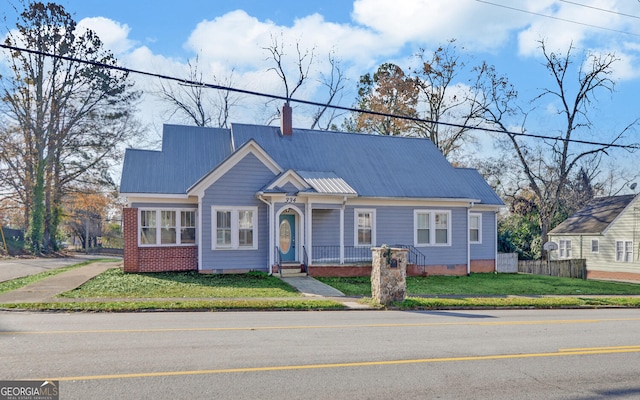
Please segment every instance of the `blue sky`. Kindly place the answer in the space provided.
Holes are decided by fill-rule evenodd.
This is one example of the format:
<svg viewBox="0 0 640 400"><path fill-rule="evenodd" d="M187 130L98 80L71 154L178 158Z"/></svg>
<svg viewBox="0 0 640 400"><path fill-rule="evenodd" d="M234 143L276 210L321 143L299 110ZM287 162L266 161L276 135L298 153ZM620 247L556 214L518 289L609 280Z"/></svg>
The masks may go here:
<svg viewBox="0 0 640 400"><path fill-rule="evenodd" d="M620 61L615 64L616 93L601 93L597 98L597 107L591 115L596 129L584 138L588 140L606 139L640 116L638 101L640 90L640 2L628 0L402 0L398 1L378 0L184 0L180 1L156 0L151 2L134 0L59 0L67 11L74 15L79 24L95 30L125 67L176 76L185 76L188 63L198 57L201 72L223 81L230 79L235 87L283 95L282 86L273 72L265 49L274 36L287 45L288 68L295 68L294 46L297 42L305 49L314 49L315 59L308 86L296 95L306 100L323 101L323 92L318 80L329 71L327 56L331 51L339 60L349 79L347 94L341 104L351 107L359 75L372 71L383 62L394 62L403 67L411 63L411 55L422 48L431 50L453 38L471 64L486 60L509 78L518 90L521 102L534 98L542 88L553 86L544 67L537 41L544 39L549 48L563 53L573 44L577 56L584 51L615 52ZM141 118L152 133L157 135L165 122L181 123L148 93L159 84L134 76L139 87L147 92L141 107ZM553 113L557 105L550 99L535 104L535 111L527 122L527 129L534 133L552 135L562 129L564 121ZM231 115L233 122L265 123L269 114L264 105L264 100L242 97ZM311 110L294 109L294 126L308 127ZM620 154L620 159L636 161L639 155ZM640 142L640 133L637 129L628 142ZM521 121L514 120L513 125L518 127Z"/></svg>

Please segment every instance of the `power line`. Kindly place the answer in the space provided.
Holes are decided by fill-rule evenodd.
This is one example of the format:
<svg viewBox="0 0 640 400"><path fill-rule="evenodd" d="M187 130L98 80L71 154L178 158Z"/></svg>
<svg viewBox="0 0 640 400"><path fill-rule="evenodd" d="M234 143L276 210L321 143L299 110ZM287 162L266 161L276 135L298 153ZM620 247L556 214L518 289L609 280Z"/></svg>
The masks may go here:
<svg viewBox="0 0 640 400"><path fill-rule="evenodd" d="M618 30L590 24L580 22L562 18L546 14L539 13L518 8L492 2L484 0L475 0L478 2L519 12L561 21L593 28L624 34L633 36L640 37L640 34L637 34L625 31Z"/></svg>
<svg viewBox="0 0 640 400"><path fill-rule="evenodd" d="M320 107L326 107L356 113L361 113L378 116L406 120L414 122L428 123L457 128L505 134L515 136L532 138L605 147L606 148L638 149L640 146L636 144L630 145L597 142L574 139L566 139L559 137L553 137L528 133L510 131L499 129L466 125L392 114L361 109L292 98L220 85L212 84L155 73L138 70L86 60L8 45L0 44L0 48L61 59L66 61L73 62L130 73L177 82L186 85L198 86L211 89L220 90L273 99Z"/></svg>
<svg viewBox="0 0 640 400"><path fill-rule="evenodd" d="M596 10L604 12L618 15L631 18L640 19L640 16L639 16L623 13L616 11L605 9L584 4L579 3L567 0L558 0L565 3Z"/></svg>

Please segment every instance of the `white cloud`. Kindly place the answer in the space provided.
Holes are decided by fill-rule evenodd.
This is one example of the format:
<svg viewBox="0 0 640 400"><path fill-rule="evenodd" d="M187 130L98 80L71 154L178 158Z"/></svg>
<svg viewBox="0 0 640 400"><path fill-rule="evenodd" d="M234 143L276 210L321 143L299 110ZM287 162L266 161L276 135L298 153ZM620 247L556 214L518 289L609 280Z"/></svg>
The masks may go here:
<svg viewBox="0 0 640 400"><path fill-rule="evenodd" d="M430 0L405 0L401 3L385 0L355 0L353 18L358 23L375 30L383 36L393 38L397 46L403 46L408 42L434 44L442 43L453 38L477 50L493 50L503 45L507 41L510 30L523 26L525 20L524 16L509 14L509 10L494 7L471 0L434 1Z"/></svg>
<svg viewBox="0 0 640 400"><path fill-rule="evenodd" d="M128 37L130 30L129 26L125 24L121 24L115 21L102 17L95 17L91 18L85 18L78 22L77 29L81 30L86 29L94 30L101 39L105 48L110 50L117 55L130 51L135 46L135 42L131 41Z"/></svg>

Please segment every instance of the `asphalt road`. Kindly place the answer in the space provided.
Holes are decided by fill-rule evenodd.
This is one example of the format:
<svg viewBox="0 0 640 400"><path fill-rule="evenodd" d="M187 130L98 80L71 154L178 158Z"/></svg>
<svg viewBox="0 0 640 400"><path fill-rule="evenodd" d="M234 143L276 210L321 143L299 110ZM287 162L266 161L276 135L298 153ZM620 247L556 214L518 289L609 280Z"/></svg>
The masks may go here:
<svg viewBox="0 0 640 400"><path fill-rule="evenodd" d="M59 379L60 399L383 399L633 399L640 398L640 310L504 310L409 312L381 311L308 312L133 313L113 314L81 314L0 312L0 380Z"/></svg>

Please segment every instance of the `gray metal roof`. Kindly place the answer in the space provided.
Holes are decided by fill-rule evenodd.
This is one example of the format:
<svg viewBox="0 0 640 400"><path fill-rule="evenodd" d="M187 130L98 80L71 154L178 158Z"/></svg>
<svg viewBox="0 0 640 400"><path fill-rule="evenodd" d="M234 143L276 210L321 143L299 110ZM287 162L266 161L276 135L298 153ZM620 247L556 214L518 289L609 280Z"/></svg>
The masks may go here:
<svg viewBox="0 0 640 400"><path fill-rule="evenodd" d="M163 125L162 151L153 151L126 149L120 189L121 193L152 193L185 194L187 189L200 178L216 166L231 152L231 141L228 129L223 129L173 125Z"/></svg>
<svg viewBox="0 0 640 400"><path fill-rule="evenodd" d="M356 195L356 191L343 179L332 172L295 171L313 188L314 192L325 194L333 194Z"/></svg>
<svg viewBox="0 0 640 400"><path fill-rule="evenodd" d="M309 183L320 193L338 190L342 193L354 193L367 197L455 199L477 199L484 204L503 205L502 201L475 170L454 168L431 142L425 139L298 129L294 129L292 136L281 136L279 127L239 124L233 124L231 130L211 128L165 125L163 135L163 148L162 153L127 149L121 184L121 193L164 193L185 194L186 190L230 155L232 146L237 149L252 139L285 170L294 170L304 178L313 179L314 184Z"/></svg>
<svg viewBox="0 0 640 400"><path fill-rule="evenodd" d="M634 199L636 195L622 195L620 196L612 196L596 198L587 206L574 214L561 223L548 233L551 235L556 234L602 234L607 228Z"/></svg>

